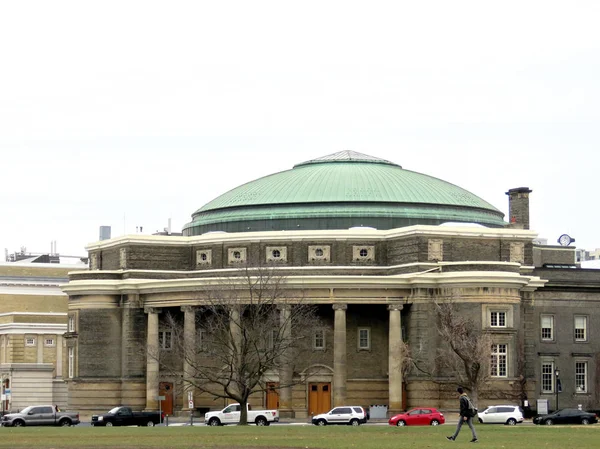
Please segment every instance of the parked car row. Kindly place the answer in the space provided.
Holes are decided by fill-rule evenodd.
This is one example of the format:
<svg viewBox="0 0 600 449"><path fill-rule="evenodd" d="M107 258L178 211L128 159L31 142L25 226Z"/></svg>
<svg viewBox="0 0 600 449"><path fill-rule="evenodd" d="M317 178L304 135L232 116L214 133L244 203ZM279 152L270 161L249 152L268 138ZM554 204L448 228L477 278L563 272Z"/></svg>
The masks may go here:
<svg viewBox="0 0 600 449"><path fill-rule="evenodd" d="M2 416L0 425L17 427L28 426L72 426L80 423L79 414L75 412L64 412L54 405L28 406L17 413L7 413ZM165 414L160 412L139 412L123 406L114 408L105 414L92 416L91 426L154 426L164 420ZM356 426L366 423L370 417L361 405L335 407L327 413L312 416L312 424L319 426L334 425L349 425ZM420 407L392 416L387 423L392 426L427 425L436 426L445 423L445 415L435 408ZM598 419L596 414L576 409L563 409L552 413L538 416L533 419L533 423L543 425L566 424L580 424L585 425L597 423ZM524 421L522 410L518 405L493 405L478 413L478 421L483 424L496 424L515 425ZM204 420L207 425L214 426L239 423L240 417L240 404L231 404L219 411L207 412ZM267 427L270 423L279 421L279 410L253 410L248 403L248 422Z"/></svg>

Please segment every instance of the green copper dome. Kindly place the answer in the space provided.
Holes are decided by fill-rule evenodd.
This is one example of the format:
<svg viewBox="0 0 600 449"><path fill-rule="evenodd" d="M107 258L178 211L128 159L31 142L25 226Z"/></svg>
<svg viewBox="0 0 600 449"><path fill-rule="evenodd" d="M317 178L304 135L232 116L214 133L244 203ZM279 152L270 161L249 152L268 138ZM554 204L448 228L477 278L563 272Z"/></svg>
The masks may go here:
<svg viewBox="0 0 600 449"><path fill-rule="evenodd" d="M183 235L197 235L212 231L241 232L251 231L290 230L345 229L356 226L366 226L381 229L389 229L418 224L436 225L446 222L469 222L491 227L504 227L503 213L477 196L457 186L433 177L407 170L389 161L350 151L344 151L295 165L293 169L273 174L247 183L229 191L203 206L192 215L193 220L184 226Z"/></svg>

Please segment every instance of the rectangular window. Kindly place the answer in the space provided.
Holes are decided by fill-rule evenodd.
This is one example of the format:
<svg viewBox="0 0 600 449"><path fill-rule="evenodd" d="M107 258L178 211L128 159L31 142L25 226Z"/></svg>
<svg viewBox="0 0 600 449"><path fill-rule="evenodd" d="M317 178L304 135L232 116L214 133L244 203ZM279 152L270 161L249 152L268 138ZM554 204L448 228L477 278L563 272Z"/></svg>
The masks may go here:
<svg viewBox="0 0 600 449"><path fill-rule="evenodd" d="M370 329L368 328L359 328L358 331L358 348L367 350L370 349Z"/></svg>
<svg viewBox="0 0 600 449"><path fill-rule="evenodd" d="M72 314L68 319L68 332L75 332L75 318Z"/></svg>
<svg viewBox="0 0 600 449"><path fill-rule="evenodd" d="M574 331L575 341L587 341L587 316L575 316Z"/></svg>
<svg viewBox="0 0 600 449"><path fill-rule="evenodd" d="M313 341L313 349L317 349L321 350L325 349L325 335L324 330L320 329L315 331Z"/></svg>
<svg viewBox="0 0 600 449"><path fill-rule="evenodd" d="M74 347L69 347L68 350L68 377L73 379L74 375Z"/></svg>
<svg viewBox="0 0 600 449"><path fill-rule="evenodd" d="M575 362L575 373L576 393L587 393L587 362Z"/></svg>
<svg viewBox="0 0 600 449"><path fill-rule="evenodd" d="M268 348L268 349L273 350L275 349L275 344L277 343L278 339L278 331L274 329L269 333Z"/></svg>
<svg viewBox="0 0 600 449"><path fill-rule="evenodd" d="M543 362L542 366L541 389L542 393L554 393L554 362Z"/></svg>
<svg viewBox="0 0 600 449"><path fill-rule="evenodd" d="M490 326L493 327L506 327L506 312L494 311L492 311L490 316Z"/></svg>
<svg viewBox="0 0 600 449"><path fill-rule="evenodd" d="M25 339L25 345L28 346L35 346L35 338L33 338L29 337Z"/></svg>
<svg viewBox="0 0 600 449"><path fill-rule="evenodd" d="M172 348L172 332L170 331L159 331L159 348L165 350L171 350Z"/></svg>
<svg viewBox="0 0 600 449"><path fill-rule="evenodd" d="M492 344L491 367L491 377L507 377L507 344Z"/></svg>
<svg viewBox="0 0 600 449"><path fill-rule="evenodd" d="M44 343L46 347L47 346L55 346L55 342L53 338L46 338Z"/></svg>
<svg viewBox="0 0 600 449"><path fill-rule="evenodd" d="M200 351L204 351L206 350L205 346L206 342L206 331L203 329L197 329L197 344Z"/></svg>
<svg viewBox="0 0 600 449"><path fill-rule="evenodd" d="M554 324L554 317L551 315L541 315L541 340L553 340L554 338L553 332Z"/></svg>

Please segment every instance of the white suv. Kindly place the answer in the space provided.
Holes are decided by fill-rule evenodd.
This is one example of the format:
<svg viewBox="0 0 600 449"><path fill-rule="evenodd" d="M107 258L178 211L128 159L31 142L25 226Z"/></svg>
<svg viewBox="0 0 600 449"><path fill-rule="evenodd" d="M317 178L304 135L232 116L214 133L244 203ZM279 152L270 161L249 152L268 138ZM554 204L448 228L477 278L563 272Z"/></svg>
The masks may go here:
<svg viewBox="0 0 600 449"><path fill-rule="evenodd" d="M496 405L487 407L484 411L478 413L479 423L499 423L509 425L515 425L523 422L524 418L520 407L512 405Z"/></svg>
<svg viewBox="0 0 600 449"><path fill-rule="evenodd" d="M333 424L340 424L357 426L367 421L367 416L364 408L360 406L342 406L340 407L336 407L327 413L316 415L312 418L312 423L316 425L323 426Z"/></svg>

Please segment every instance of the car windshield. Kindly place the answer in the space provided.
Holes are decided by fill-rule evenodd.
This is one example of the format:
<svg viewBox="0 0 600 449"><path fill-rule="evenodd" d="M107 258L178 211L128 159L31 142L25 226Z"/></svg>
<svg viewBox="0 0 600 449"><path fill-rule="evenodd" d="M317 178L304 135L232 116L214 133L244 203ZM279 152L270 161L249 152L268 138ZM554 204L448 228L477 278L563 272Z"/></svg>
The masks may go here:
<svg viewBox="0 0 600 449"><path fill-rule="evenodd" d="M112 409L107 413L112 414L116 414L117 412L120 408L121 407L116 407Z"/></svg>
<svg viewBox="0 0 600 449"><path fill-rule="evenodd" d="M19 413L23 414L26 414L30 412L33 408L33 406L29 406L25 408Z"/></svg>

